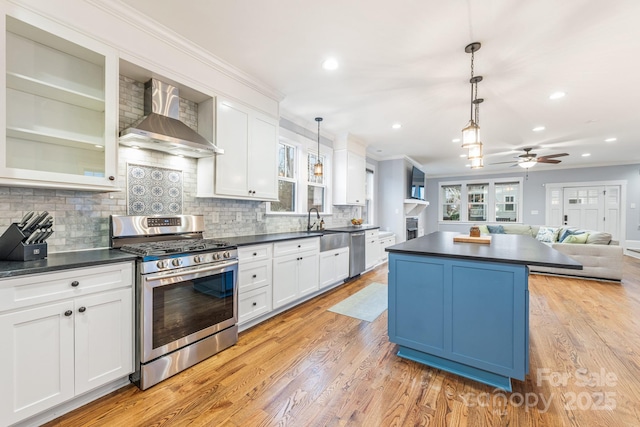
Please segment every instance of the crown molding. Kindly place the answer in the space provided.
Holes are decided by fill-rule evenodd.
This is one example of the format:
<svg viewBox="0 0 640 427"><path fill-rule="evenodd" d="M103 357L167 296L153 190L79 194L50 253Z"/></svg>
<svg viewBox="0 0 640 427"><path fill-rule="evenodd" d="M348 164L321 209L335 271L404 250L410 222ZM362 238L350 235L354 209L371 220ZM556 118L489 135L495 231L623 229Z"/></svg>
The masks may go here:
<svg viewBox="0 0 640 427"><path fill-rule="evenodd" d="M284 99L285 95L261 81L216 56L202 47L180 35L174 31L145 15L141 12L119 0L85 0L89 4L146 33L163 43L167 44L188 55L221 73L249 87L258 92L279 102ZM136 52L127 51L128 55L139 56Z"/></svg>

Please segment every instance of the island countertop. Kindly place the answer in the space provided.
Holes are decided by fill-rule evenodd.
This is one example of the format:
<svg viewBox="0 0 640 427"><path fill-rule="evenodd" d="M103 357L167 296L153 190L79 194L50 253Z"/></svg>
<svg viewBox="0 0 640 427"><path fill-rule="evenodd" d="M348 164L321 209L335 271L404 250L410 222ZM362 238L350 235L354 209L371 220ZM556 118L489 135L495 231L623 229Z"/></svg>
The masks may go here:
<svg viewBox="0 0 640 427"><path fill-rule="evenodd" d="M492 240L490 244L468 243L453 242L453 238L462 233L452 232L436 232L385 248L387 252L462 259L478 261L498 262L512 264L533 265L581 270L583 266L576 261L529 236L510 234L491 234Z"/></svg>

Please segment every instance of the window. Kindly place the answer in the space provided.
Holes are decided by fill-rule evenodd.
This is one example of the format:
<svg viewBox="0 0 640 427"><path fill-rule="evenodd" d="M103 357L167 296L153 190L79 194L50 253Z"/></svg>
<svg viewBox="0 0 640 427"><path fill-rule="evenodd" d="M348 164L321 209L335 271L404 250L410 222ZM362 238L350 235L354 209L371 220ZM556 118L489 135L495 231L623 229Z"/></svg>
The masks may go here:
<svg viewBox="0 0 640 427"><path fill-rule="evenodd" d="M519 189L520 187L519 182L508 182L504 183L495 183L495 209L496 221L501 222L515 222L518 220L517 211L517 201L519 198Z"/></svg>
<svg viewBox="0 0 640 427"><path fill-rule="evenodd" d="M452 183L440 183L440 221L445 222L455 221L460 222L520 222L522 213L521 192L523 181L519 178L503 179L497 180L460 182Z"/></svg>
<svg viewBox="0 0 640 427"><path fill-rule="evenodd" d="M442 213L442 221L460 221L461 192L461 185L449 185L441 187Z"/></svg>
<svg viewBox="0 0 640 427"><path fill-rule="evenodd" d="M312 208L316 208L320 212L325 212L325 201L324 170L322 176L316 176L314 173L314 166L318 161L318 156L314 153L309 153L307 157L307 179L308 183L307 188L307 211ZM324 165L325 163L324 156L319 156L320 162Z"/></svg>
<svg viewBox="0 0 640 427"><path fill-rule="evenodd" d="M467 186L468 196L468 221L487 221L487 199L489 188L489 184L475 184Z"/></svg>
<svg viewBox="0 0 640 427"><path fill-rule="evenodd" d="M279 143L278 168L278 190L279 202L271 202L270 209L273 212L295 212L296 208L296 170L295 166L296 148L287 144Z"/></svg>

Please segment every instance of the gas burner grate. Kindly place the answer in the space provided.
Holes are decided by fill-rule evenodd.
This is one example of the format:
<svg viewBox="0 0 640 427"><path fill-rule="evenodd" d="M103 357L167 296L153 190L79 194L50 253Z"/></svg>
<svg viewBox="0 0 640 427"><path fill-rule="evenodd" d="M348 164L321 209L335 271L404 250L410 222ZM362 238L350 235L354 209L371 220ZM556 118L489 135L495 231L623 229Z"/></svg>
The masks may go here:
<svg viewBox="0 0 640 427"><path fill-rule="evenodd" d="M211 239L190 239L186 240L176 240L152 242L140 243L125 245L120 248L122 251L136 255L142 256L163 255L187 253L216 249L222 249L231 247L230 243L226 241Z"/></svg>

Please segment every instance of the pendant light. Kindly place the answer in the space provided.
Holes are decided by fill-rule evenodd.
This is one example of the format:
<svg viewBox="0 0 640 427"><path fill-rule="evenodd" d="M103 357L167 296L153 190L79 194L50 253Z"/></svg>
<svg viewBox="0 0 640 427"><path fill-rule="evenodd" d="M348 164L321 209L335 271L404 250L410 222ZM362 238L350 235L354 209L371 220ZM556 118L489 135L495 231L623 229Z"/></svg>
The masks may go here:
<svg viewBox="0 0 640 427"><path fill-rule="evenodd" d="M320 156L320 122L324 119L320 117L316 117L315 120L317 121L318 125L318 142L317 161L315 165L314 166L314 175L317 176L322 176L323 174L323 164L321 163Z"/></svg>
<svg viewBox="0 0 640 427"><path fill-rule="evenodd" d="M481 43L475 42L465 46L465 53L471 53L471 76L470 80L471 88L470 119L468 123L462 130L462 148L468 149L468 159L471 160L472 169L483 168L483 162L482 143L480 139L479 114L479 104L485 100L477 97L477 84L483 79L482 76L474 76L474 53L480 49Z"/></svg>

